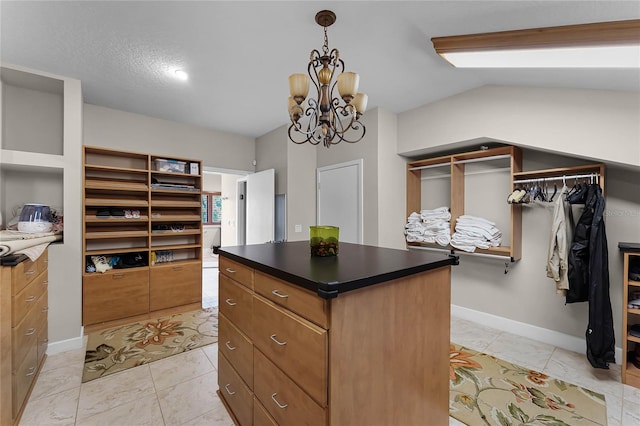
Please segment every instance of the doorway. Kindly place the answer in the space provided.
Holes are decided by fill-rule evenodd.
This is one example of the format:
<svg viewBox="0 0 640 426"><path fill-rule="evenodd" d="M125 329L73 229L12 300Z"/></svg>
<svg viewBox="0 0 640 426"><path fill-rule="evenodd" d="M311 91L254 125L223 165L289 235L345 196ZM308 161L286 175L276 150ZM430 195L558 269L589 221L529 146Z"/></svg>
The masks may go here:
<svg viewBox="0 0 640 426"><path fill-rule="evenodd" d="M339 241L362 244L363 240L363 159L317 168L317 225L325 225L338 226L340 230Z"/></svg>

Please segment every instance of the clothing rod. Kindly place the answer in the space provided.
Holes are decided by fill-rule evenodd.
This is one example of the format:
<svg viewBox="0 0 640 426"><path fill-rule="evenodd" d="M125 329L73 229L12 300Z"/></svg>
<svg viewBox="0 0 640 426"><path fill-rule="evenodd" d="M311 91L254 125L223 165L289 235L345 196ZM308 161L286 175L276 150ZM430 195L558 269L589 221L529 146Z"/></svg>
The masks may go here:
<svg viewBox="0 0 640 426"><path fill-rule="evenodd" d="M454 161L453 164L461 164L479 162L496 160L503 159L510 159L512 155L506 154L504 155L499 155L486 157L476 158L464 160Z"/></svg>
<svg viewBox="0 0 640 426"><path fill-rule="evenodd" d="M573 175L567 175L552 177L534 178L530 179L516 180L513 181L514 184L521 183L530 183L551 181L560 180L567 181L565 180L576 179L591 178L593 177L598 178L600 177L599 173L589 173L591 174Z"/></svg>
<svg viewBox="0 0 640 426"><path fill-rule="evenodd" d="M441 163L424 166L422 166L410 168L408 170L412 171L417 170L421 170L439 167L443 167L446 166L448 167L452 164L449 162L445 162L447 163Z"/></svg>

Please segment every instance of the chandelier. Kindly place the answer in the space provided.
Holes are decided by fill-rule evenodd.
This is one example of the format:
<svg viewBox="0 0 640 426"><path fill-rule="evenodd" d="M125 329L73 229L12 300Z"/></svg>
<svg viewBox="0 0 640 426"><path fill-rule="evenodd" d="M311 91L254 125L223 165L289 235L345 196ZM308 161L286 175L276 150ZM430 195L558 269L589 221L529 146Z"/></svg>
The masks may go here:
<svg viewBox="0 0 640 426"><path fill-rule="evenodd" d="M289 139L296 144L310 143L315 146L321 143L328 148L341 142L356 143L365 136L365 127L359 120L366 109L368 98L366 94L358 93L359 74L344 71L344 62L340 57L337 48L329 50L327 28L335 22L336 16L332 11L324 10L316 14L315 21L324 28L324 42L321 52L315 49L311 51L308 67L308 76L302 73L289 75L290 96L288 100L288 106L291 124L288 130ZM316 97L307 98L310 85L309 81L313 82L316 90ZM334 95L336 86L339 96Z"/></svg>

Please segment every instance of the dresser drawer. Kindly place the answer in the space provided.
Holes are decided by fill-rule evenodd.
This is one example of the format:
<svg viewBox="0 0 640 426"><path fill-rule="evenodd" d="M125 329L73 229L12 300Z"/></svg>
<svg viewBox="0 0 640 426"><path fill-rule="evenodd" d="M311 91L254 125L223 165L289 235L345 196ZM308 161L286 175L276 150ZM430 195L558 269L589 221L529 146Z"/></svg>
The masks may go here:
<svg viewBox="0 0 640 426"><path fill-rule="evenodd" d="M325 426L327 422L327 411L319 405L263 354L258 350L254 348L254 393L256 397L280 426Z"/></svg>
<svg viewBox="0 0 640 426"><path fill-rule="evenodd" d="M221 256L219 258L219 272L251 289L254 289L254 270L251 268Z"/></svg>
<svg viewBox="0 0 640 426"><path fill-rule="evenodd" d="M171 265L154 265L150 269L149 310L154 311L189 304L202 302L202 266L200 261L181 264Z"/></svg>
<svg viewBox="0 0 640 426"><path fill-rule="evenodd" d="M279 305L283 306L311 321L325 328L328 328L327 302L312 292L303 288L299 287L260 272L256 271L254 284L255 291Z"/></svg>
<svg viewBox="0 0 640 426"><path fill-rule="evenodd" d="M218 358L218 382L220 393L228 405L239 422L241 426L251 426L253 418L253 394L234 370L224 356Z"/></svg>
<svg viewBox="0 0 640 426"><path fill-rule="evenodd" d="M14 371L13 375L12 392L12 403L14 416L17 414L35 377L36 377L38 368L37 349L36 345L34 345L26 352L24 357L21 362Z"/></svg>
<svg viewBox="0 0 640 426"><path fill-rule="evenodd" d="M238 284L233 280L222 274L219 274L219 311L223 314L251 339L252 337L252 317L253 293L243 286Z"/></svg>
<svg viewBox="0 0 640 426"><path fill-rule="evenodd" d="M36 349L38 336L43 329L47 327L47 323L42 311L46 306L46 298L43 294L34 307L17 326L12 329L13 367L15 371L23 360L32 349Z"/></svg>
<svg viewBox="0 0 640 426"><path fill-rule="evenodd" d="M253 408L253 422L254 426L279 426L275 421L254 395Z"/></svg>
<svg viewBox="0 0 640 426"><path fill-rule="evenodd" d="M324 407L327 403L327 368L328 352L327 331L306 320L279 307L260 296L255 295L253 306L253 339L254 345L279 367L313 398L317 402ZM254 363L254 386L257 370ZM254 358L256 352L254 347Z"/></svg>
<svg viewBox="0 0 640 426"><path fill-rule="evenodd" d="M149 309L149 276L148 267L137 270L113 270L102 274L96 273L84 276L83 285L83 324L88 325L147 313Z"/></svg>
<svg viewBox="0 0 640 426"><path fill-rule="evenodd" d="M48 250L45 250L41 256L34 262L28 259L18 264L12 268L12 288L13 296L17 294L42 272L47 270L48 260Z"/></svg>
<svg viewBox="0 0 640 426"><path fill-rule="evenodd" d="M218 348L228 360L241 377L251 389L253 386L253 345L251 341L221 313L219 316L219 339Z"/></svg>
<svg viewBox="0 0 640 426"><path fill-rule="evenodd" d="M43 271L14 297L12 308L12 327L15 327L25 316L30 309L33 309L41 295L46 291L48 283L48 275L47 271Z"/></svg>

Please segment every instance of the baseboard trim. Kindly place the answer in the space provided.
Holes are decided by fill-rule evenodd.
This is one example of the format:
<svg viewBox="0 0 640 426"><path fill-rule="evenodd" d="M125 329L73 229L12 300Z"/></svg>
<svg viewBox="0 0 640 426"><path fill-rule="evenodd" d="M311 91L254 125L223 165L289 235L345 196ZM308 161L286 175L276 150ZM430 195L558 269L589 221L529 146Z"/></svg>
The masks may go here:
<svg viewBox="0 0 640 426"><path fill-rule="evenodd" d="M56 354L70 350L83 348L84 342L84 327L81 326L80 331L80 336L69 339L53 342L48 343L46 354L48 355L52 355Z"/></svg>
<svg viewBox="0 0 640 426"><path fill-rule="evenodd" d="M529 338L538 341L556 346L568 350L580 353L585 353L586 343L585 339L548 329L536 326L510 319L452 304L451 307L451 315L463 319L481 324L503 331ZM616 346L615 351L616 362L620 363L622 359L622 348Z"/></svg>

